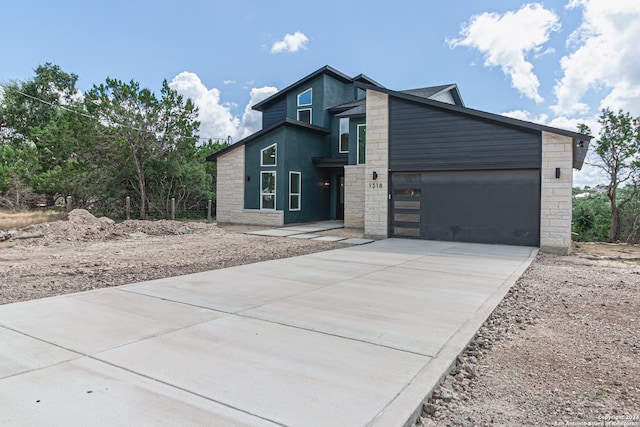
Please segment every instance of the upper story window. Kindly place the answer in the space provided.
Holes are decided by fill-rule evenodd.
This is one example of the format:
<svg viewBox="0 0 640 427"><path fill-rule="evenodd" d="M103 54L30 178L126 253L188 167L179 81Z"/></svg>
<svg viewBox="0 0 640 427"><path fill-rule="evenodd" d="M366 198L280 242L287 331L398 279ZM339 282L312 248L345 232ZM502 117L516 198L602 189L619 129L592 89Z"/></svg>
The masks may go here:
<svg viewBox="0 0 640 427"><path fill-rule="evenodd" d="M276 166L276 156L277 152L276 148L277 144L273 144L261 150L261 166Z"/></svg>
<svg viewBox="0 0 640 427"><path fill-rule="evenodd" d="M357 164L366 164L366 125L361 124L357 126Z"/></svg>
<svg viewBox="0 0 640 427"><path fill-rule="evenodd" d="M307 106L311 106L312 104L312 88L310 88L297 95L297 105L298 107Z"/></svg>
<svg viewBox="0 0 640 427"><path fill-rule="evenodd" d="M310 124L311 124L312 120L312 110L310 109L299 109L297 112L297 120L303 122Z"/></svg>
<svg viewBox="0 0 640 427"><path fill-rule="evenodd" d="M349 118L340 118L339 125L339 153L348 153L349 149Z"/></svg>

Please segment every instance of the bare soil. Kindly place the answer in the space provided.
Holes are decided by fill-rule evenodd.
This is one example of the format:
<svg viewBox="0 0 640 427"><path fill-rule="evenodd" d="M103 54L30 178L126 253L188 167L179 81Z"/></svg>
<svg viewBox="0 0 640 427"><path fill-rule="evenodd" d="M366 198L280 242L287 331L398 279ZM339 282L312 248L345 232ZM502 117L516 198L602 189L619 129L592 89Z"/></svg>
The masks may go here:
<svg viewBox="0 0 640 427"><path fill-rule="evenodd" d="M539 255L484 324L457 361L457 365L423 407L422 415L415 423L422 426L640 426L640 247L620 245L580 243L571 256Z"/></svg>
<svg viewBox="0 0 640 427"><path fill-rule="evenodd" d="M555 426L563 425L620 426L640 426L640 248L624 245L580 244L571 256L539 255L480 329L458 360L457 364L424 406L424 411L416 422L417 426ZM68 220L30 226L0 238L0 304L118 285L321 251L346 246L339 243L246 235L247 227L165 221L127 221L117 224L106 218L96 218L86 211L77 210L70 213ZM362 237L356 230L333 230L322 234Z"/></svg>
<svg viewBox="0 0 640 427"><path fill-rule="evenodd" d="M107 218L96 218L84 209L71 211L67 220L32 225L13 233L5 241L0 235L0 304L22 301L51 296L150 280L317 252L347 246L339 243L287 238L277 238L243 234L245 231L261 229L266 227L221 226L196 222L186 223L166 220L156 221L132 220L116 223ZM332 235L343 233L347 237L363 237L352 231L335 230Z"/></svg>

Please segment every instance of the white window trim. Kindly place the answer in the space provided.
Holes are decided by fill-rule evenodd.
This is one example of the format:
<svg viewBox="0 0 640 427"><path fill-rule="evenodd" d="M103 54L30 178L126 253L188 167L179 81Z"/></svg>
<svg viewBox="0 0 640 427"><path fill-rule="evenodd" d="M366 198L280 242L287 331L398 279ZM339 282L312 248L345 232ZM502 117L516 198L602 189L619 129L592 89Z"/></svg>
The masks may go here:
<svg viewBox="0 0 640 427"><path fill-rule="evenodd" d="M307 106L311 106L313 101L313 89L311 88L309 88L305 90L297 95L297 105L298 107ZM306 93L309 92L310 92L311 96L310 97L310 102L307 104L302 104L300 101L300 97Z"/></svg>
<svg viewBox="0 0 640 427"><path fill-rule="evenodd" d="M349 134L350 122L349 118L340 118L338 126L339 127L338 138L338 152L341 153L349 153L349 148L348 150L349 143L347 141L347 150L345 151L342 150L341 135L342 137L340 122L341 124L342 120L347 120L347 134L348 140L350 135Z"/></svg>
<svg viewBox="0 0 640 427"><path fill-rule="evenodd" d="M273 167L277 166L277 143L274 143L260 150L260 166L265 167ZM274 164L272 165L267 165L263 163L264 155L263 157L263 152L271 148L271 147L275 147L275 151Z"/></svg>
<svg viewBox="0 0 640 427"><path fill-rule="evenodd" d="M357 139L356 143L357 143L356 149L357 147L356 158L356 164L359 165L366 164L366 148L365 151L365 161L364 163L360 163L360 128L363 127L367 128L366 127L366 124L358 124L357 127ZM365 137L365 148L366 146L366 135ZM365 136L366 134L366 130L365 128Z"/></svg>
<svg viewBox="0 0 640 427"><path fill-rule="evenodd" d="M297 171L290 171L289 176L289 211L301 211L301 191L302 187L301 172ZM291 191L292 185L291 186L292 180L292 176L294 175L298 175L299 179L299 191L298 193L294 193ZM291 206L291 196L292 196L297 194L298 198L298 208L294 210Z"/></svg>
<svg viewBox="0 0 640 427"><path fill-rule="evenodd" d="M260 210L275 211L277 206L277 200L276 196L277 190L277 180L276 171L261 171L260 174ZM262 178L263 174L272 174L274 178L274 193L264 193L262 187ZM263 195L273 195L274 204L274 208L263 208Z"/></svg>
<svg viewBox="0 0 640 427"><path fill-rule="evenodd" d="M312 108L303 108L297 110L297 120L300 121L300 112L303 111L309 111L309 118L310 116L309 124L312 124L313 120L312 121L313 116L312 112L313 114Z"/></svg>

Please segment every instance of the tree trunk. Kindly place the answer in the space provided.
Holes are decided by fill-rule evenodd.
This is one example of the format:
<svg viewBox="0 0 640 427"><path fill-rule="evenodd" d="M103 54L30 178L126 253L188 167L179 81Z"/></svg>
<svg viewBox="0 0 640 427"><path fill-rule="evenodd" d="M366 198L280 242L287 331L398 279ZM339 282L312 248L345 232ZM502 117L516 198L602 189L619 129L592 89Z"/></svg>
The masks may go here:
<svg viewBox="0 0 640 427"><path fill-rule="evenodd" d="M616 202L617 192L617 186L618 184L616 179L612 177L608 190L607 194L610 200L611 210L611 220L609 236L609 242L614 243L618 241L620 236L620 221L619 210L618 206Z"/></svg>
<svg viewBox="0 0 640 427"><path fill-rule="evenodd" d="M609 240L610 243L614 243L620 240L620 217L618 208L613 201L611 204L612 208L611 223L610 227Z"/></svg>
<svg viewBox="0 0 640 427"><path fill-rule="evenodd" d="M146 217L146 186L144 173L138 157L134 154L133 158L136 169L136 172L138 183L140 195L140 219L145 221Z"/></svg>

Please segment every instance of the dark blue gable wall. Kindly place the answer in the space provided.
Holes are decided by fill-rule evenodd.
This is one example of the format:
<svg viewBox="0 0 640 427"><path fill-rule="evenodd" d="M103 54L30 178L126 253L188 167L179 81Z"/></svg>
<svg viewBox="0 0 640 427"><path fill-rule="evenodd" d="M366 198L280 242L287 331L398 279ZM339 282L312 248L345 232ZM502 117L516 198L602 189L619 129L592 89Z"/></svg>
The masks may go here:
<svg viewBox="0 0 640 427"><path fill-rule="evenodd" d="M415 171L489 169L537 169L541 167L541 133L536 131L530 132L489 121L401 99L390 97L390 146L389 161L391 170Z"/></svg>
<svg viewBox="0 0 640 427"><path fill-rule="evenodd" d="M260 209L260 171L276 171L276 209L281 210L284 205L284 182L282 178L284 174L284 158L285 154L284 145L284 127L280 127L245 145L245 180L244 205L245 209ZM260 167L260 150L277 142L276 159L276 166Z"/></svg>
<svg viewBox="0 0 640 427"><path fill-rule="evenodd" d="M266 129L271 126L281 121L286 118L287 108L287 101L286 97L282 97L282 98L266 109L262 113L262 129Z"/></svg>
<svg viewBox="0 0 640 427"><path fill-rule="evenodd" d="M330 191L322 184L331 177L326 169L318 168L313 164L312 157L325 157L329 155L330 148L326 142L325 136L308 130L286 126L282 126L257 139L246 144L245 149L245 180L244 205L245 209L260 209L260 171L276 171L276 210L284 211L285 223L306 222L321 220L326 220L330 218ZM289 175L290 171L301 172L302 183L301 192L301 210L289 212ZM277 166L260 166L260 151L277 142Z"/></svg>
<svg viewBox="0 0 640 427"><path fill-rule="evenodd" d="M323 185L324 181L330 180L331 176L326 169L318 168L312 162L312 157L326 157L329 153L329 148L323 135L295 128L287 128L285 132L286 138L286 149L285 172L286 176L285 191L284 219L286 223L307 222L330 219L331 190ZM301 201L301 211L289 211L289 171L302 172Z"/></svg>

